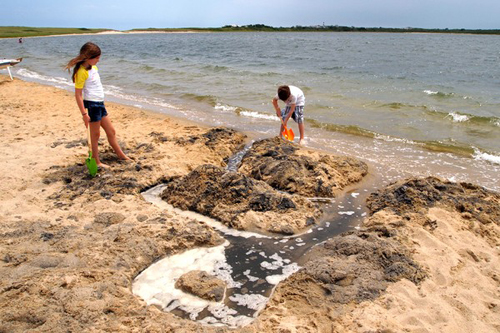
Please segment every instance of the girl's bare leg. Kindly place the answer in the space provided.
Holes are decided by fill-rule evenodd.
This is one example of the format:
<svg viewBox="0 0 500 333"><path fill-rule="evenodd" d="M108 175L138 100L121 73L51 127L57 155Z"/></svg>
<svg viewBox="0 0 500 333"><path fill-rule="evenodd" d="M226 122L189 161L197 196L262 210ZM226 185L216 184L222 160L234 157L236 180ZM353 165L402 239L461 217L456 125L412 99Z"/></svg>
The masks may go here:
<svg viewBox="0 0 500 333"><path fill-rule="evenodd" d="M100 129L101 123L102 122L99 121L95 122L91 122L89 123L90 129L91 142L92 150L92 157L96 160L96 164L101 167L105 168L109 166L101 162L99 157L98 146L98 142L100 135Z"/></svg>
<svg viewBox="0 0 500 333"><path fill-rule="evenodd" d="M105 131L106 133L109 144L111 145L120 160L130 160L130 158L124 154L124 153L118 143L116 136L116 131L113 126L110 119L109 120L109 116L107 116L102 118L100 124Z"/></svg>

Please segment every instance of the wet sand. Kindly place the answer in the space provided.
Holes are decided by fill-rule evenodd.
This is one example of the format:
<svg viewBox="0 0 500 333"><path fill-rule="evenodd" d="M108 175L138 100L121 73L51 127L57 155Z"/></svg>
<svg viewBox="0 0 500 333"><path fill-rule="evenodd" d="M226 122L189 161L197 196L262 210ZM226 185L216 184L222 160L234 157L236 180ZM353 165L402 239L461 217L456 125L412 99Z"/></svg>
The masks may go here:
<svg viewBox="0 0 500 333"><path fill-rule="evenodd" d="M2 165L0 232L0 332L48 331L181 332L216 332L233 331L225 327L203 326L146 304L132 293L132 280L142 271L161 258L195 248L217 246L225 241L208 225L194 219L161 210L142 199L140 192L158 183L188 174L202 164L226 165L228 157L238 150L245 139L243 135L235 135L233 140L208 145L205 135L210 128L144 110L107 102L107 107L122 147L134 159L134 163L124 163L117 160L102 134L100 143L103 161L112 167L93 179L87 175L84 161L87 156L86 133L72 94L56 88L11 79L0 75L0 113ZM475 204L481 198L496 205L496 209L483 205L457 207L449 201L437 200L432 205L420 204L416 210L402 203L374 211L366 218L363 229L347 237L378 253L393 253L390 263L365 260L363 252L344 257L332 252L342 240L327 242L312 259L325 259L324 263L311 260L311 264L278 285L266 307L250 325L235 330L243 332L491 332L500 331L500 294L498 194L461 186L472 194L466 199ZM372 284L367 282L375 264L381 264L381 279L375 277ZM419 186L403 185L417 193L426 191ZM323 276L315 269L324 264L328 277ZM399 193L399 187L387 189L388 193ZM387 270L398 274L387 277ZM373 239L367 246L362 242Z"/></svg>

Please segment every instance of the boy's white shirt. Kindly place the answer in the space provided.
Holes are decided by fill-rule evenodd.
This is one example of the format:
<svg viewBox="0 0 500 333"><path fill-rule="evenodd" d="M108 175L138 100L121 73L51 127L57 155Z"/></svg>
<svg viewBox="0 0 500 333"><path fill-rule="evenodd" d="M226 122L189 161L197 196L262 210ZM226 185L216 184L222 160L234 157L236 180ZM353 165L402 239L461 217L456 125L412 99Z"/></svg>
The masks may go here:
<svg viewBox="0 0 500 333"><path fill-rule="evenodd" d="M286 102L286 106L290 106L294 104L297 106L304 106L305 104L305 96L302 90L297 87L289 85L290 91L290 96ZM279 100L279 96L277 94L274 99Z"/></svg>

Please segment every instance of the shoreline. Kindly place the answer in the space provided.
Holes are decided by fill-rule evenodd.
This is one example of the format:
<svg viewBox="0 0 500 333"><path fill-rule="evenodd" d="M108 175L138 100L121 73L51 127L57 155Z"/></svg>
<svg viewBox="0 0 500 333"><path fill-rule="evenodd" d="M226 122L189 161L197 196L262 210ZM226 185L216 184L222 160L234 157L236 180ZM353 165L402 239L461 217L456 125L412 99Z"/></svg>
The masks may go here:
<svg viewBox="0 0 500 333"><path fill-rule="evenodd" d="M102 159L113 168L92 179L87 176L84 161L87 156L85 131L72 93L56 88L0 75L0 124L2 132L3 169L7 171L0 192L2 203L0 243L0 274L4 277L0 283L0 330L19 332L29 330L57 331L63 328L76 331L135 331L143 329L176 331L235 332L225 327L202 326L146 304L132 293L131 284L136 275L161 258L199 247L212 247L222 242L221 236L205 223L156 208L141 198L139 191L158 183L184 176L203 164L224 165L228 153L236 148L231 139L212 148L203 141L210 127L147 110L111 102L106 103L120 144L135 160L134 164L120 163L101 134ZM376 298L337 304L325 288L349 290L357 278L368 276L360 273L350 275L348 266L338 267L322 278L333 282L326 286L303 274L313 272L312 267L291 276L277 287L267 306L252 324L235 330L239 332L271 332L281 330L312 332L362 332L388 329L393 331L490 332L500 327L500 304L497 297L500 273L500 222L482 223L470 212L466 200L461 213L456 207L443 204L430 208L423 205L414 210L399 205L394 212L387 207L367 217L359 235L385 239L396 245L390 250L397 258L399 245L405 247L428 276L419 284L406 279L390 281ZM378 196L398 194L398 185L417 193L419 188L404 184L394 185ZM368 183L376 178L375 170L369 169ZM484 214L499 214L497 209L483 209ZM346 270L344 276L337 275L341 269ZM484 192L486 197L500 195ZM426 203L424 198L413 201ZM475 191L472 185L465 190Z"/></svg>
<svg viewBox="0 0 500 333"><path fill-rule="evenodd" d="M296 30L298 31L280 31L242 30L227 31L223 30L219 31L216 28L212 30L208 29L204 30L188 30L190 29L182 30L185 28L179 28L179 31L164 31L132 30L110 30L92 33L79 33L57 34L50 35L28 36L0 37L0 39L36 38L41 37L56 37L67 36L90 35L117 35L140 34L183 34L206 33L355 33L364 34L368 33L381 34L442 34L458 36L463 35L486 36L499 35L500 33L483 33L479 32L475 33L469 32L465 33L457 32L433 31L426 31L422 32L418 31L345 31L331 31L327 30L323 31L319 30L305 31Z"/></svg>
<svg viewBox="0 0 500 333"><path fill-rule="evenodd" d="M84 35L82 36L97 35L118 35L141 34L180 34L203 33L212 33L209 31L193 31L195 30L189 31L122 31L111 30L107 31L93 33L80 33L58 34L51 35L33 36L26 36L18 37L20 36L12 37L0 37L0 39L5 38L3 39L34 38L56 37L73 36L77 36Z"/></svg>

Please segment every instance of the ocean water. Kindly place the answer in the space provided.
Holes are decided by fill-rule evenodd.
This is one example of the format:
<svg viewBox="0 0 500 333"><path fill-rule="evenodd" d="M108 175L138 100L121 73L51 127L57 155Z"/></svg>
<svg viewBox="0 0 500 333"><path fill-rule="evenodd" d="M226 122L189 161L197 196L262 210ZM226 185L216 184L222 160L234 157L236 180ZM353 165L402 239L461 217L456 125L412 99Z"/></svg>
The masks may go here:
<svg viewBox="0 0 500 333"><path fill-rule="evenodd" d="M21 45L14 39L0 39L0 57L11 58L24 57L23 62L11 69L15 77L72 90L70 75L62 69L86 41L93 41L101 47L103 54L98 65L108 100L145 108L210 125L222 125L246 132L253 140L278 135L279 122L270 103L279 85L288 84L301 87L306 96L306 146L357 157L369 163L372 173L379 183L388 183L405 177L435 175L455 181L468 181L500 192L500 45L498 36L435 34L332 33L194 33L189 34L145 34L99 35L29 38ZM291 122L292 129L298 134L297 126Z"/></svg>

